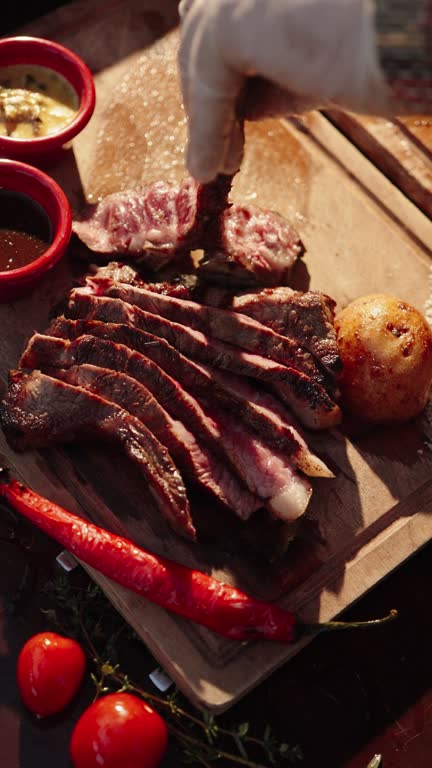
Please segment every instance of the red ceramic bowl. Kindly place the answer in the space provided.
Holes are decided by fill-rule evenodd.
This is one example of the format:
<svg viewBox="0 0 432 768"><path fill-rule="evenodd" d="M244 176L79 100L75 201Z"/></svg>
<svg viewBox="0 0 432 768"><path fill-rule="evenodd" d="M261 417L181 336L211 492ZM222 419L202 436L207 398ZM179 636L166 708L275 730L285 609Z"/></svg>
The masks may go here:
<svg viewBox="0 0 432 768"><path fill-rule="evenodd" d="M31 292L44 275L59 261L66 249L71 236L72 220L71 208L66 195L57 183L48 175L38 168L16 161L8 159L0 159L0 190L25 195L40 206L48 217L51 227L51 240L44 253L28 264L19 268L6 271L0 271L0 302L7 302L21 297Z"/></svg>
<svg viewBox="0 0 432 768"><path fill-rule="evenodd" d="M61 130L44 136L22 139L0 135L0 157L13 158L42 165L48 163L59 155L64 145L71 141L88 123L93 113L95 105L95 87L93 77L89 69L82 59L70 50L59 44L47 39L23 36L0 38L0 67L15 65L36 65L51 69L65 78L77 94L79 106L76 116Z"/></svg>

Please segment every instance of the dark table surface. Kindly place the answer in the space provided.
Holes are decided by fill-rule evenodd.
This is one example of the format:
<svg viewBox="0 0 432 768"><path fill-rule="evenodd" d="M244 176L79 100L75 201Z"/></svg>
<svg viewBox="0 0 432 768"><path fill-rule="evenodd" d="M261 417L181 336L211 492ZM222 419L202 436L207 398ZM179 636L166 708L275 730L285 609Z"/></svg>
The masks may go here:
<svg viewBox="0 0 432 768"><path fill-rule="evenodd" d="M305 757L299 765L305 768L365 768L375 753L382 754L384 768L429 768L432 764L432 666L431 662L432 626L429 590L432 579L432 544L429 544L376 587L344 615L343 619L363 619L386 614L392 606L399 610L399 620L374 631L349 632L318 637L291 661L221 718L224 723L249 721L258 733L268 722L280 739L302 748ZM0 768L46 768L68 766L68 743L74 723L93 697L94 689L89 676L74 703L63 715L48 722L37 721L21 706L15 678L16 659L22 644L35 632L54 628L53 618L58 618L58 600L49 585L60 577L66 579L73 589L85 589L90 581L80 566L66 576L55 559L60 550L57 546L30 526L7 515L1 515L0 527ZM134 669L135 681L153 693L158 693L147 676L157 665L142 645L121 633L115 651L125 672ZM2 10L1 35L10 34L21 25L57 7L59 3L48 0L40 1L29 8L8 3ZM172 746L163 763L163 768L178 767L180 756ZM108 618L113 610L107 603L102 609ZM221 761L217 765L230 765Z"/></svg>
<svg viewBox="0 0 432 768"><path fill-rule="evenodd" d="M432 727L431 657L432 623L428 592L432 577L432 545L428 545L344 614L345 619L361 619L385 614L393 605L399 609L399 620L379 629L349 632L318 637L303 651L221 718L227 723L248 721L258 734L268 722L280 739L302 747L304 759L299 765L308 768L328 767L365 768L375 752L381 754L385 768L427 768L431 765ZM15 677L16 657L24 641L35 632L54 628L53 615L58 613L58 600L48 585L62 577L75 589L84 589L90 580L80 566L66 576L55 559L60 549L28 524L16 521L7 513L0 518L0 583L1 587L0 660L0 736L2 768L43 768L68 765L68 742L73 725L95 694L89 678L72 707L63 715L48 722L39 722L25 711L20 702ZM157 665L142 645L126 636L115 644L120 667L151 693L158 693L147 676ZM176 750L170 750L162 768L173 768L180 763ZM109 618L111 609L107 602L104 609Z"/></svg>

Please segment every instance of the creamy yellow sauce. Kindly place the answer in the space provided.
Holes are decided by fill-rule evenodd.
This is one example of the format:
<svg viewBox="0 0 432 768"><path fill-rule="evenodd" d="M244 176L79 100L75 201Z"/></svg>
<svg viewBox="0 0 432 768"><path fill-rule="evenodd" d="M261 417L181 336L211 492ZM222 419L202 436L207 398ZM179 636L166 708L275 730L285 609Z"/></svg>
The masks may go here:
<svg viewBox="0 0 432 768"><path fill-rule="evenodd" d="M66 79L48 68L24 64L0 67L0 135L23 139L44 136L57 132L70 123L78 111L79 101L76 92Z"/></svg>

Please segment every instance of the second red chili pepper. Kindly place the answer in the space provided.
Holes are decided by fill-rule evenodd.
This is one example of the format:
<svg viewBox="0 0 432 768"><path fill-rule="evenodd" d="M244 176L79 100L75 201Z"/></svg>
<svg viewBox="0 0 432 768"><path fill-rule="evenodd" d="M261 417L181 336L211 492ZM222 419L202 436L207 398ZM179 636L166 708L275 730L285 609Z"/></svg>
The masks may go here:
<svg viewBox="0 0 432 768"><path fill-rule="evenodd" d="M264 639L288 643L294 642L303 630L318 631L324 629L338 629L379 624L396 617L396 610L383 619L349 624L335 622L307 627L298 623L296 616L274 604L269 604L255 599L238 589L214 579L203 573L140 549L130 541L111 533L72 514L13 479L10 479L6 470L0 470L0 494L19 512L84 562L119 584L163 607L206 627L227 638L239 640Z"/></svg>

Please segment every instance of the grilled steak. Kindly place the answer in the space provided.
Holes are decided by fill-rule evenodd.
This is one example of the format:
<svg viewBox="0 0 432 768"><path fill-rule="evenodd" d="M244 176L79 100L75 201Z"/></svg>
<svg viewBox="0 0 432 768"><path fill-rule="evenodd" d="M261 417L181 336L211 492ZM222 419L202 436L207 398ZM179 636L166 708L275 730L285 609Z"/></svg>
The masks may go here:
<svg viewBox="0 0 432 768"><path fill-rule="evenodd" d="M172 419L146 387L128 375L88 364L82 364L65 370L55 369L49 372L57 378L90 391L118 405L141 421L168 450L185 477L192 480L231 510L240 509L243 513L244 507L242 500L245 491L236 478L223 463L211 454L209 450L198 444L195 438L180 421Z"/></svg>
<svg viewBox="0 0 432 768"><path fill-rule="evenodd" d="M239 294L211 288L203 292L200 296L204 303L221 308L230 309L249 316L258 322L271 328L277 333L295 339L303 347L308 350L331 372L336 375L341 372L342 364L333 323L335 303L329 296L318 291L299 292L283 286ZM131 273L128 280L134 280Z"/></svg>
<svg viewBox="0 0 432 768"><path fill-rule="evenodd" d="M296 232L280 214L251 206L233 205L224 212L221 244L207 243L201 246L206 252L198 268L199 277L226 285L230 284L242 286L271 285L286 285L290 279L293 266L305 250Z"/></svg>
<svg viewBox="0 0 432 768"><path fill-rule="evenodd" d="M253 377L258 379L273 390L283 402L290 406L304 425L316 429L322 429L340 423L340 410L321 384L314 381L307 375L295 369L270 360L263 356L246 352L231 345L229 355L218 355L217 366L223 366L235 373ZM207 346L206 355L215 359L215 344L211 348ZM195 349L199 340L198 333L192 333L195 337ZM201 353L204 354L204 347L201 343ZM171 298L159 295L155 298ZM194 305L194 301L182 303ZM192 328L197 323L190 322ZM167 314L161 309L162 316ZM112 293L118 292L114 288ZM187 337L191 338L191 331Z"/></svg>
<svg viewBox="0 0 432 768"><path fill-rule="evenodd" d="M143 288L117 283L89 277L86 286L77 290L104 296L119 298L144 310L200 331L208 336L263 356L302 372L318 383L323 383L324 377L323 372L310 353L302 348L295 340L277 334L269 328L242 314L228 310L210 307L194 302L156 293Z"/></svg>
<svg viewBox="0 0 432 768"><path fill-rule="evenodd" d="M238 293L215 286L208 286L199 281L192 282L189 275L180 275L175 283L149 283L134 267L111 261L108 265L94 269L94 277L117 283L122 283L141 288L160 294L198 302L215 308L233 310L252 318L261 324L267 326L280 335L289 337L311 353L332 376L337 376L341 372L342 364L334 327L335 301L327 295L317 290L304 292L296 291L286 286L258 289L244 293Z"/></svg>
<svg viewBox="0 0 432 768"><path fill-rule="evenodd" d="M228 206L228 196L231 185L231 177L221 175L212 183L200 187L193 179L187 179L178 186L172 186L164 182L156 182L146 189L137 189L111 194L95 205L88 205L81 214L80 219L73 222L73 231L90 250L97 254L124 254L134 258L157 271L178 255L199 247L207 238L210 242L222 240L219 233L224 209Z"/></svg>
<svg viewBox="0 0 432 768"><path fill-rule="evenodd" d="M203 376L199 378L199 373L186 365L182 365L181 356L163 340L158 340L153 347L150 335L124 326L87 321L63 321L63 331L69 330L72 337L86 330L122 344L134 338L135 342L134 347L145 353L171 375L174 373L183 385L190 391L188 384L199 390L199 401L204 410L219 427L219 439L225 453L250 491L260 497L275 515L286 520L295 519L305 512L311 493L311 488L308 482L294 473L292 466L277 452L268 448L258 437L239 422L235 425L230 415L224 409L212 404L212 391ZM52 355L49 346L46 361L42 367L52 366ZM55 364L55 368L64 365L64 361ZM35 345L31 354L35 354ZM39 365L42 358L39 354ZM41 340L39 335L39 351Z"/></svg>
<svg viewBox="0 0 432 768"><path fill-rule="evenodd" d="M176 187L158 181L146 189L137 189L111 194L97 204L87 206L73 225L73 231L88 249L99 255L123 254L136 259L153 269L158 270L178 255L201 248L206 254L199 271L205 278L230 280L239 285L276 285L288 281L294 262L305 251L296 231L278 214L253 207L227 203L231 184L231 177L221 175L215 181L205 185L199 185L189 178Z"/></svg>
<svg viewBox="0 0 432 768"><path fill-rule="evenodd" d="M140 421L118 406L79 387L69 385L35 370L29 374L22 371L12 371L8 391L0 407L0 421L10 445L16 450L47 446L57 442L74 440L85 435L95 435L102 439L118 444L126 454L136 465L145 478L158 507L172 525L183 535L195 538L195 530L190 513L186 490L181 476L168 451Z"/></svg>
<svg viewBox="0 0 432 768"><path fill-rule="evenodd" d="M232 509L236 509L235 494L229 491L229 499L207 482L208 464L202 465L202 455L194 439L179 422L173 422L165 412L162 418L155 407L155 399L140 384L127 376L86 364L63 371L55 371L55 375L66 381L94 392L127 410L141 420L148 410L150 411L147 425L158 438L164 441L179 466L198 480L205 488L209 489ZM297 518L307 506L311 493L310 485L294 477L287 476L288 464L274 453L269 460L269 451L257 439L254 444L254 465L251 464L250 438L248 434L245 452L239 451L244 443L244 430L236 428L230 430L230 439L236 443L232 448L238 461L239 455L243 457L243 465L240 474L247 476L249 489L255 487L255 494L262 499L270 499L268 506L275 516L289 520ZM193 461L198 451L198 462ZM256 470L257 462L261 471Z"/></svg>
<svg viewBox="0 0 432 768"><path fill-rule="evenodd" d="M197 283L196 275L192 273L185 275L176 276L175 281L171 282L166 281L160 282L150 282L132 265L114 261L110 261L108 264L101 266L94 264L90 266L90 274L96 276L100 279L128 284L149 289L157 293L174 296L185 299L193 299L193 289ZM192 284L191 288L186 283Z"/></svg>
<svg viewBox="0 0 432 768"><path fill-rule="evenodd" d="M103 267L95 267L93 273L95 277L116 283L122 283L141 288L164 295L190 300L220 309L228 309L249 316L261 324L267 326L280 335L289 337L312 354L332 376L338 376L341 371L342 365L334 327L335 301L327 295L317 290L302 292L296 291L286 286L280 286L239 293L191 279L191 275L178 275L175 282L154 283L147 280L132 266L116 262L111 262Z"/></svg>
<svg viewBox="0 0 432 768"><path fill-rule="evenodd" d="M179 420L216 456L225 461L228 458L223 448L219 426L203 410L197 401L190 395L173 379L151 360L123 345L92 336L83 336L72 342L40 334L33 334L21 359L21 366L49 370L89 364L124 373L146 386L170 415ZM263 505L237 478L236 470L228 459L226 470L229 481L236 490L236 503L232 510L243 519L247 519L253 511Z"/></svg>
<svg viewBox="0 0 432 768"><path fill-rule="evenodd" d="M269 417L262 407L257 406L246 388L246 380L208 367L190 360L165 340L125 324L121 324L91 320L69 320L58 317L51 325L49 331L51 335L69 339L75 339L85 334L89 334L122 344L146 356L172 377L176 378L187 391L211 405L215 402L254 428L264 439L272 441L275 448L282 449L289 454L293 461L297 461L297 453L301 456L300 441L294 431L289 429L289 422L284 429L275 430L275 418ZM270 395L267 401L267 410L269 410Z"/></svg>
<svg viewBox="0 0 432 768"><path fill-rule="evenodd" d="M225 407L246 421L276 449L283 450L297 466L308 474L325 474L326 467L307 450L304 440L290 424L290 414L268 394L263 408L256 389L247 385L247 380L193 362L175 351L180 350L187 354L191 348L198 348L197 354L191 356L219 364L233 353L238 356L235 349L221 344L205 338L200 333L142 311L119 300L102 298L76 293L70 304L73 316L98 321L94 323L89 322L68 324L61 318L54 320L48 332L55 336L60 335L69 338L88 333L104 334L105 322L112 329L116 340L146 354L171 375L175 374L189 391L204 393L209 400L215 398ZM159 326L165 327L164 339L172 344L157 344L150 332L155 329L162 338ZM133 319L138 315L134 328L149 328L144 334L134 333L133 327L127 330L126 325L133 326ZM254 366L245 364L237 367L243 373L254 374ZM111 323L124 324L121 331L112 327ZM274 413L275 406L280 415ZM228 354L224 350L224 346L228 348ZM209 355L209 350L213 350L213 355Z"/></svg>

